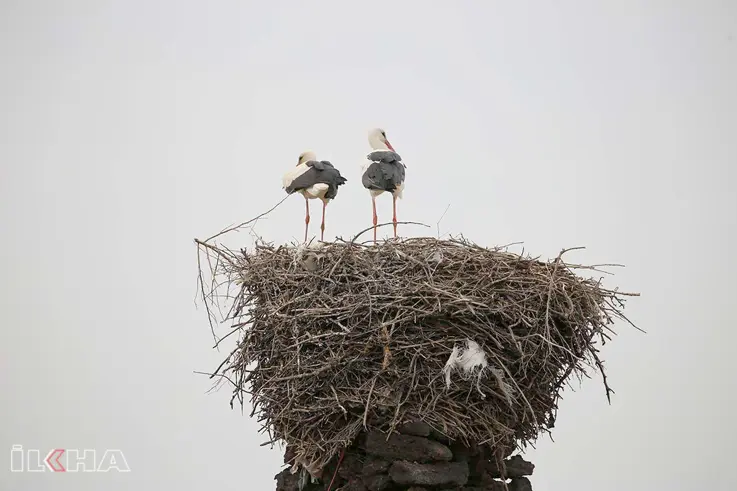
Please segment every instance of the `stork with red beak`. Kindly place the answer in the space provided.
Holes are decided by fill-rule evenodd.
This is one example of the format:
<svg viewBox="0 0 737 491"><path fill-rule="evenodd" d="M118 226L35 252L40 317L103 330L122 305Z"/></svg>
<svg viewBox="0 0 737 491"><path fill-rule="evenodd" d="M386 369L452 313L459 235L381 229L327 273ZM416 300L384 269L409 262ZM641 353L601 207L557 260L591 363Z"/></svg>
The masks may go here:
<svg viewBox="0 0 737 491"><path fill-rule="evenodd" d="M393 218L394 238L397 238L397 227L396 204L397 198L401 198L404 187L405 175L405 166L386 137L386 133L382 128L371 129L368 135L368 141L373 151L367 155L367 159L371 162L365 170L362 176L362 184L371 193L373 210L374 241L376 244L376 228L378 220L376 210L376 197L385 192L393 193Z"/></svg>
<svg viewBox="0 0 737 491"><path fill-rule="evenodd" d="M306 207L304 242L307 242L308 228L310 220L309 205L309 199L320 199L323 203L320 241L324 241L325 217L325 212L328 202L337 196L338 187L347 181L329 161L318 161L315 153L310 150L299 155L296 167L286 173L282 179L283 187L288 194L299 192L304 196Z"/></svg>

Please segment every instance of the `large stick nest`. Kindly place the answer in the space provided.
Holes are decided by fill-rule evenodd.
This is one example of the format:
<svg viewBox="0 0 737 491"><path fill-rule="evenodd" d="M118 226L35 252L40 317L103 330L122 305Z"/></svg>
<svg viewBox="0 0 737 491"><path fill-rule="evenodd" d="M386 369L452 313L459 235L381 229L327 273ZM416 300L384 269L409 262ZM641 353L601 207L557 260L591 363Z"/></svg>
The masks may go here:
<svg viewBox="0 0 737 491"><path fill-rule="evenodd" d="M610 390L595 346L608 340L614 318L622 318L623 293L604 288L598 280L581 278L572 271L596 268L566 264L561 257L545 262L496 249L486 249L464 241L419 238L368 246L350 242L323 244L318 247L257 245L253 251L235 252L200 241L199 248L207 252L214 275L211 301L218 284L237 288L227 318L240 336L237 347L214 373L234 384L234 395L243 405L243 394L249 394L256 414L273 441L286 441L306 468L319 469L366 427L387 431L408 420L419 418L450 438L477 444L524 446L553 427L560 392L571 375L585 376L593 366L601 373L608 398ZM484 352L474 354L473 342Z"/></svg>

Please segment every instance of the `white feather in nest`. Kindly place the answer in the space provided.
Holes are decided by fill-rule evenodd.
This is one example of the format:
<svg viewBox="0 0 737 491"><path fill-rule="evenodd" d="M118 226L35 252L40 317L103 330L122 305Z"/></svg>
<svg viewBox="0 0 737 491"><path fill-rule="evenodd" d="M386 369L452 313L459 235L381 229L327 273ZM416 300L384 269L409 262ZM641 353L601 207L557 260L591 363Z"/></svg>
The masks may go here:
<svg viewBox="0 0 737 491"><path fill-rule="evenodd" d="M432 255L428 256L426 260L429 262L440 264L441 263L443 259L443 255L441 251L440 250L436 250Z"/></svg>
<svg viewBox="0 0 737 491"><path fill-rule="evenodd" d="M467 380L477 372L477 382L476 387L481 396L485 398L485 394L481 391L479 386L481 377L485 372L488 367L488 363L485 353L475 341L466 338L466 349L454 346L453 350L443 369L445 377L446 385L449 389L451 382L451 373L454 371L460 372L462 378Z"/></svg>
<svg viewBox="0 0 737 491"><path fill-rule="evenodd" d="M455 371L459 372L464 380L469 380L475 373L477 381L476 387L480 395L484 398L487 396L480 390L480 381L482 376L488 371L493 375L499 388L506 398L509 403L513 403L513 396L514 388L507 383L503 378L504 373L501 369L490 366L486 358L486 354L475 341L466 338L466 348L454 346L453 350L443 369L447 388L449 388L451 383L451 373Z"/></svg>
<svg viewBox="0 0 737 491"><path fill-rule="evenodd" d="M305 460L301 456L296 458L291 468L290 469L290 473L293 474L301 470L310 476L312 483L315 483L322 475L323 469L317 468L316 463L314 462L307 464Z"/></svg>
<svg viewBox="0 0 737 491"><path fill-rule="evenodd" d="M309 243L302 243L297 246L292 248L290 252L292 256L292 261L291 266L296 267L299 263L306 269L310 271L315 271L317 268L317 260L324 256L319 251L327 245L323 242L311 240Z"/></svg>
<svg viewBox="0 0 737 491"><path fill-rule="evenodd" d="M299 243L296 247L292 247L289 251L293 258L292 262L292 266L295 266L302 258L304 253L308 247L308 243Z"/></svg>

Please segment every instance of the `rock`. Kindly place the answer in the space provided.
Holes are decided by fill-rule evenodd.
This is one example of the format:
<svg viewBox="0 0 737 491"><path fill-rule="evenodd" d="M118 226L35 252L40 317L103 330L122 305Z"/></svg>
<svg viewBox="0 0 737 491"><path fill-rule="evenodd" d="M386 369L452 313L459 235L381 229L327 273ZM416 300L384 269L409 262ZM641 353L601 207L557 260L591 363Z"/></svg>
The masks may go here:
<svg viewBox="0 0 737 491"><path fill-rule="evenodd" d="M479 487L477 491L509 491L507 487L503 481L494 480L486 483L483 487ZM464 490L469 489L469 490L474 488L464 488Z"/></svg>
<svg viewBox="0 0 737 491"><path fill-rule="evenodd" d="M365 476L370 476L387 472L391 464L384 460L372 457L369 457L363 465L361 473Z"/></svg>
<svg viewBox="0 0 737 491"><path fill-rule="evenodd" d="M425 423L421 421L415 421L413 422L405 423L398 428L398 431L403 434L418 436L422 437L426 437L430 436L431 430L430 426Z"/></svg>
<svg viewBox="0 0 737 491"><path fill-rule="evenodd" d="M509 484L509 491L532 491L532 487L530 482L528 478L524 477L514 477Z"/></svg>
<svg viewBox="0 0 737 491"><path fill-rule="evenodd" d="M505 442L501 441L496 444L492 452L495 455L502 459L506 459L512 455L516 449L514 441L507 441Z"/></svg>
<svg viewBox="0 0 737 491"><path fill-rule="evenodd" d="M503 460L504 468L500 469L493 463L487 466L488 471L492 477L502 477L511 478L532 475L535 465L525 460L520 455L516 455L504 461Z"/></svg>
<svg viewBox="0 0 737 491"><path fill-rule="evenodd" d="M503 482L499 481L494 481L494 482L486 485L482 487L478 487L474 486L470 487L465 486L459 489L462 491L507 491Z"/></svg>
<svg viewBox="0 0 737 491"><path fill-rule="evenodd" d="M345 479L349 479L354 476L359 475L364 465L359 455L346 451L342 462L338 471L339 476ZM335 470L339 456L334 458L326 469L326 474L331 476Z"/></svg>
<svg viewBox="0 0 737 491"><path fill-rule="evenodd" d="M520 477L532 475L535 467L532 463L523 459L519 454L505 461L506 471L507 477Z"/></svg>
<svg viewBox="0 0 737 491"><path fill-rule="evenodd" d="M277 482L276 491L290 491L298 489L298 473L292 474L290 473L289 469L286 469L281 472L275 476Z"/></svg>
<svg viewBox="0 0 737 491"><path fill-rule="evenodd" d="M391 479L388 475L384 474L374 475L375 476L365 477L363 480L364 484L369 491L383 491L388 488L389 488L392 483Z"/></svg>
<svg viewBox="0 0 737 491"><path fill-rule="evenodd" d="M317 491L323 489L321 484L312 484L308 474L301 471L292 474L289 469L285 469L280 473L275 476L277 482L276 491L297 491L299 488L299 484L300 478L306 478L307 485L303 489L303 491ZM365 488L360 488L360 490L365 491Z"/></svg>
<svg viewBox="0 0 737 491"><path fill-rule="evenodd" d="M350 481L340 488L336 489L336 491L367 491L367 489L362 481L357 479L351 479Z"/></svg>
<svg viewBox="0 0 737 491"><path fill-rule="evenodd" d="M498 484L502 484L502 490L503 486L502 481L490 475L488 471L484 470L481 474L477 476L478 481L478 485L483 489L489 488L495 490L498 488Z"/></svg>
<svg viewBox="0 0 737 491"><path fill-rule="evenodd" d="M465 446L459 442L454 442L450 447L453 454L453 461L464 462L470 462L472 457L476 456L480 453L477 448L469 448Z"/></svg>
<svg viewBox="0 0 737 491"><path fill-rule="evenodd" d="M438 486L464 486L468 480L469 472L468 465L464 462L448 462L429 464L423 464L405 461L398 461L393 463L389 471L389 475L395 483L403 485Z"/></svg>
<svg viewBox="0 0 737 491"><path fill-rule="evenodd" d="M429 437L430 438L441 443L447 445L451 445L452 441L448 436L440 432L433 429L432 428Z"/></svg>
<svg viewBox="0 0 737 491"><path fill-rule="evenodd" d="M437 442L429 440L425 438L415 436L398 434L392 434L387 441L386 434L377 431L373 431L368 433L365 444L366 453L390 460L397 460L401 459L411 461L420 462L443 461L451 461L453 454L449 448Z"/></svg>

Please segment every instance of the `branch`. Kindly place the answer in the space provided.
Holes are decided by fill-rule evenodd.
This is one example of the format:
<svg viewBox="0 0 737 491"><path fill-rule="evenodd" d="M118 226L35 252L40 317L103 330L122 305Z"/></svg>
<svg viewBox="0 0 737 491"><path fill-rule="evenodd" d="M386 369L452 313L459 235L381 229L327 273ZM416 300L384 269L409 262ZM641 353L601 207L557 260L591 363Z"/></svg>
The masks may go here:
<svg viewBox="0 0 737 491"><path fill-rule="evenodd" d="M290 196L289 194L286 196L269 210L247 221L235 226L227 228L217 234L214 235L204 241L206 243L226 233L237 230L244 226L249 224L257 220L266 215L275 209L285 201Z"/></svg>
<svg viewBox="0 0 737 491"><path fill-rule="evenodd" d="M350 243L354 243L358 237L369 231L374 229L373 225L365 229L360 232L355 236L351 239ZM406 221L396 222L398 224L407 224L420 225L425 227L430 228L430 226L426 224L418 222ZM376 228L383 226L391 225L395 222L386 222L388 223L377 224Z"/></svg>

